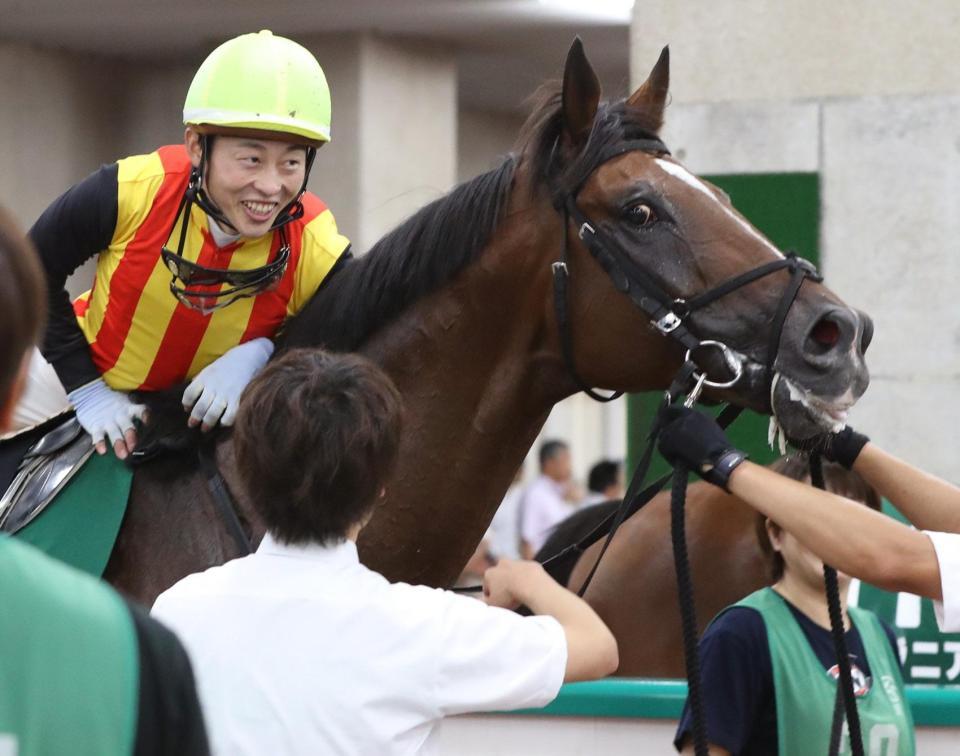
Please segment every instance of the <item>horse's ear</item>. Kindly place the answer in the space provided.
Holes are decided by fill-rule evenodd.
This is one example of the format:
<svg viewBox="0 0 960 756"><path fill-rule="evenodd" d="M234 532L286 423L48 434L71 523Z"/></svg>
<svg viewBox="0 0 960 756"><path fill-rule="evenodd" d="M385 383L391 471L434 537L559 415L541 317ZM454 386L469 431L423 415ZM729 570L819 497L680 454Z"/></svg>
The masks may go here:
<svg viewBox="0 0 960 756"><path fill-rule="evenodd" d="M646 109L655 122L658 130L663 121L663 113L668 95L669 87L669 47L665 46L662 50L659 58L647 79L627 100L628 106Z"/></svg>
<svg viewBox="0 0 960 756"><path fill-rule="evenodd" d="M587 58L580 38L576 37L567 55L563 79L562 98L563 121L565 136L573 147L578 148L583 145L590 134L601 96L601 88L599 80Z"/></svg>

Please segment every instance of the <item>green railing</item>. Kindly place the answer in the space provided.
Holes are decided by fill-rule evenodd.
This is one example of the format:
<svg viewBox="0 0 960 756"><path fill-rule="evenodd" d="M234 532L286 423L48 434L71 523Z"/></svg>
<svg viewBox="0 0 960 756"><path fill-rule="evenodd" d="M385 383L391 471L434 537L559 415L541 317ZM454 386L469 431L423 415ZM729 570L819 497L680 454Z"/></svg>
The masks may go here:
<svg viewBox="0 0 960 756"><path fill-rule="evenodd" d="M529 715L678 719L687 693L686 683L678 680L636 679L611 679L592 682L565 684L556 700L542 709L530 709L511 713ZM960 687L931 687L908 685L907 698L911 706L915 722L919 726L960 726Z"/></svg>

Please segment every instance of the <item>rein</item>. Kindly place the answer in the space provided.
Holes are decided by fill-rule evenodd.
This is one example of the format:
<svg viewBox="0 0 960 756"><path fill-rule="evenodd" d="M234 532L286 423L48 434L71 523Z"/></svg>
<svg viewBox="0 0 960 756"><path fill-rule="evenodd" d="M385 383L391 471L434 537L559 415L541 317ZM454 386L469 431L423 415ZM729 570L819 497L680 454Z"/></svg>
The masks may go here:
<svg viewBox="0 0 960 756"><path fill-rule="evenodd" d="M606 535L606 540L578 593L582 597L590 584L609 545L621 524L645 505L662 489L671 475L664 476L641 491L662 424L661 413L695 382L684 403L689 407L695 403L703 387L730 388L742 377L742 357L720 341L698 338L684 323L692 313L747 285L779 270L788 269L791 275L772 320L765 365L766 393L773 405L772 389L776 373L774 366L787 316L805 279L819 282L823 278L812 264L791 252L785 257L737 275L687 300L670 296L655 280L633 261L615 238L581 212L576 201L579 186L555 203L565 222L561 259L553 264L554 304L564 362L577 385L594 400L608 403L622 395L621 391L605 397L586 385L576 370L568 298L570 274L568 262L569 230L572 219L578 238L611 279L616 289L630 298L660 333L673 339L686 350L684 363L667 392L651 427L645 449L624 499L617 511L577 543L544 563L544 568L577 559L584 549ZM688 700L693 722L693 740L695 756L708 756L708 738L704 717L697 643L697 624L685 534L685 505L689 470L682 464L675 465L672 473L671 530L688 685ZM852 683L835 570L824 566L825 586L839 673L839 679L829 756L838 754L843 710L848 722L853 756L863 756L862 736ZM727 380L709 380L706 368L698 374L693 355L706 346L717 348L734 377ZM626 152L637 150L670 155L660 138L652 137L629 141L603 153L594 168ZM824 488L819 456L811 455L811 478L817 487ZM717 420L725 428L739 415L740 409L728 405Z"/></svg>

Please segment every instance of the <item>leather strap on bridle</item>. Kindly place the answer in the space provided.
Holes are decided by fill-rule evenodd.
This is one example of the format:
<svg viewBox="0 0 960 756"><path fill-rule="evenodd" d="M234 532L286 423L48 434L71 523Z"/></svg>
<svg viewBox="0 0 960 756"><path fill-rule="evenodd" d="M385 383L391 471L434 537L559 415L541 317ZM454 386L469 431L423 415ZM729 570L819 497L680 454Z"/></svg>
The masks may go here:
<svg viewBox="0 0 960 756"><path fill-rule="evenodd" d="M251 542L241 523L235 507L234 500L218 467L214 455L214 446L210 444L201 444L197 451L202 470L212 497L216 505L220 515L239 550L239 556L245 556L251 554L253 550Z"/></svg>

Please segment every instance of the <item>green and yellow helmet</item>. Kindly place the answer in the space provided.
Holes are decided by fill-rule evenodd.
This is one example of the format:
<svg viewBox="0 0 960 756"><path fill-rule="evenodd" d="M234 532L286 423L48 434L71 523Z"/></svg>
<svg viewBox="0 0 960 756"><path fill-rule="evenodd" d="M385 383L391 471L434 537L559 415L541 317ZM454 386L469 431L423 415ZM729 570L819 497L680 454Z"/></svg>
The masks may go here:
<svg viewBox="0 0 960 756"><path fill-rule="evenodd" d="M206 59L196 73L186 96L183 115L184 123L203 133L228 133L234 130L261 132L266 136L319 146L330 139L331 103L328 85L323 71L313 54L295 42L265 30L239 36L220 45Z"/></svg>

